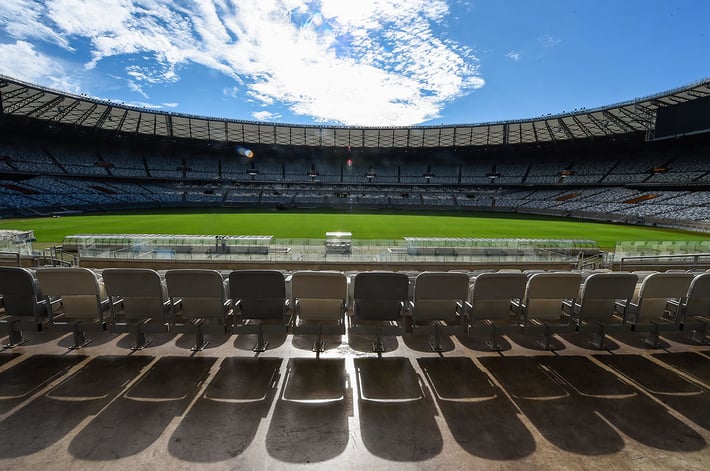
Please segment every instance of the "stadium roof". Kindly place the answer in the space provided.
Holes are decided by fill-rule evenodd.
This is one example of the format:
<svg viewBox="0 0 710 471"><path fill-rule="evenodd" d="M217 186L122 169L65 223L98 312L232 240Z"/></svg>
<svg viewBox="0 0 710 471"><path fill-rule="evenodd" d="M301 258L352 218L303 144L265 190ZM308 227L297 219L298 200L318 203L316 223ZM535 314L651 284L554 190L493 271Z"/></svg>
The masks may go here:
<svg viewBox="0 0 710 471"><path fill-rule="evenodd" d="M3 116L25 117L53 123L90 128L121 134L156 136L170 138L202 140L247 145L272 145L330 147L395 148L427 148L489 146L509 144L533 144L580 140L639 132L654 133L657 109L710 95L710 79L656 95L600 108L575 110L571 113L542 116L538 118L476 124L400 127L354 127L295 125L235 120L163 112L53 90L0 75L0 106Z"/></svg>

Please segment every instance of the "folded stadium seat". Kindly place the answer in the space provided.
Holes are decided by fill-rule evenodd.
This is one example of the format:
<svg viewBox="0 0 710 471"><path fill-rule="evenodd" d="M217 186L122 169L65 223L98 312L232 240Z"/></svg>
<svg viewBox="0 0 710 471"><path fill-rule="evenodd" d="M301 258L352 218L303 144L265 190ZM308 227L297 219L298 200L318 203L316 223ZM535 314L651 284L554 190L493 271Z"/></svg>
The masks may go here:
<svg viewBox="0 0 710 471"><path fill-rule="evenodd" d="M322 339L322 334L333 335L345 335L345 318L347 291L347 278L343 273L335 271L298 271L292 274L291 283L292 304L295 316L292 330L293 334L313 334L317 335L313 348L317 358L325 349L325 343Z"/></svg>
<svg viewBox="0 0 710 471"><path fill-rule="evenodd" d="M433 341L429 345L433 352L443 352L439 337L442 332L448 335L465 335L466 328L465 319L470 306L467 301L468 296L469 280L468 274L452 272L422 272L416 278L414 284L413 300L410 305L412 316L414 334L420 334L433 335Z"/></svg>
<svg viewBox="0 0 710 471"><path fill-rule="evenodd" d="M680 320L677 315L679 303L686 296L694 275L687 273L666 273L653 273L646 276L643 280L637 294L628 303L618 302L617 307L625 312L625 320L635 332L641 325L648 330L648 335L642 339L647 344L653 347L659 347L658 335L660 330L680 330ZM676 300L676 309L670 311L666 308L672 300Z"/></svg>
<svg viewBox="0 0 710 471"><path fill-rule="evenodd" d="M86 330L102 331L106 329L105 314L107 318L110 303L107 297L103 283L94 272L86 268L74 267L58 267L56 268L41 268L37 270L36 275L42 292L49 302L50 297L55 297L60 300L62 308L57 313L50 312L50 320L49 327L73 332L74 343L68 348L79 349L92 341L84 336Z"/></svg>
<svg viewBox="0 0 710 471"><path fill-rule="evenodd" d="M525 334L530 330L536 331L542 328L542 337L537 343L546 350L552 350L551 340L555 332L571 332L576 330L576 325L568 314L563 311L563 301L574 303L579 293L582 280L581 274L572 272L546 272L532 274L528 280L523 298L519 302L513 301L514 309L518 308L524 320Z"/></svg>
<svg viewBox="0 0 710 471"><path fill-rule="evenodd" d="M522 331L522 320L518 312L513 312L511 308L514 300L519 300L524 296L527 279L526 274L511 272L497 272L495 273L482 273L475 277L469 290L470 316L469 327L469 335L476 336L490 334L491 338L484 343L492 350L497 351L503 349L499 343L499 333L507 331Z"/></svg>
<svg viewBox="0 0 710 471"><path fill-rule="evenodd" d="M382 354L385 350L382 335L402 335L405 331L403 322L408 300L409 279L407 274L383 271L357 273L354 280L353 313L351 318L349 332L354 334L369 333L375 332L376 340L373 344L373 351Z"/></svg>
<svg viewBox="0 0 710 471"><path fill-rule="evenodd" d="M608 273L594 273L588 276L583 282L578 300L574 302L564 301L564 311L572 315L577 325L578 331L583 332L593 331L594 335L590 343L600 349L605 348L604 339L607 331L621 331L626 329L622 312L620 317L616 310L616 302L625 303L632 299L635 291L638 279L636 274L625 272L612 272Z"/></svg>
<svg viewBox="0 0 710 471"><path fill-rule="evenodd" d="M710 272L695 275L691 283L686 296L684 300L670 301L670 309L678 307L682 330L691 330L691 339L698 343L707 344L707 328L710 323Z"/></svg>
<svg viewBox="0 0 710 471"><path fill-rule="evenodd" d="M290 303L286 296L285 279L282 272L275 270L238 270L230 273L229 278L229 287L235 319L233 332L237 334L257 334L257 342L253 349L254 352L264 352L268 346L263 337L264 327L282 332L286 332L288 324L287 314Z"/></svg>
<svg viewBox="0 0 710 471"><path fill-rule="evenodd" d="M110 331L115 332L136 332L136 343L130 350L141 350L151 343L145 336L145 332L167 332L169 328L169 312L171 308L171 303L167 296L167 288L156 271L150 269L136 268L110 268L103 270L102 274L107 294L111 302L111 320Z"/></svg>
<svg viewBox="0 0 710 471"><path fill-rule="evenodd" d="M31 271L20 267L0 267L0 294L3 300L4 308L4 314L0 319L0 324L4 324L7 328L9 342L2 347L11 348L22 344L30 340L22 336L22 330L30 329L36 331L41 331L48 318L51 307L44 298L38 285Z"/></svg>
<svg viewBox="0 0 710 471"><path fill-rule="evenodd" d="M173 309L174 318L171 327L177 332L194 332L196 339L191 351L202 351L210 342L203 335L207 332L225 334L232 327L228 324L231 302L227 297L225 282L219 271L206 269L175 269L166 271L165 278L168 293Z"/></svg>

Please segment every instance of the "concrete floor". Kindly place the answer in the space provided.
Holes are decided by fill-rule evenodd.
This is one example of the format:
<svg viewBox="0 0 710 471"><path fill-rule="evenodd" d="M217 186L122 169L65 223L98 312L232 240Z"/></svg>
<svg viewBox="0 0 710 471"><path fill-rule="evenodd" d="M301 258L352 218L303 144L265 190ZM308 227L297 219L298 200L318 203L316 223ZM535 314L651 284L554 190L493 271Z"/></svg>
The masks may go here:
<svg viewBox="0 0 710 471"><path fill-rule="evenodd" d="M488 352L480 337L446 339L442 356L428 350L426 337L386 337L386 351L381 358L370 352L371 337L327 337L327 349L318 360L311 351L312 337L271 336L269 350L257 356L251 351L254 335L212 337L208 348L194 355L189 349L194 339L188 335L152 334L152 344L146 350L130 353L131 337L106 333L88 334L94 341L85 349L68 351L72 335L46 332L29 334L30 343L0 353L0 469L195 469L359 469L363 470L440 469L660 469L707 470L710 466L710 348L688 343L677 333L663 338L665 349L648 350L634 333L611 338L609 351L588 349L585 334L558 336L558 352L539 350L532 337L507 336L502 353Z"/></svg>

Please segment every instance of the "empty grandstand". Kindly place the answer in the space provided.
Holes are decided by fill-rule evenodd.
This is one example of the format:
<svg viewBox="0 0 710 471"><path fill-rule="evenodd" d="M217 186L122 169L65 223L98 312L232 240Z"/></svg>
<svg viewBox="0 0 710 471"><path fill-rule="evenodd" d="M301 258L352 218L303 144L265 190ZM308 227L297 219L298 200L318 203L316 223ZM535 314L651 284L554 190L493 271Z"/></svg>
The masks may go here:
<svg viewBox="0 0 710 471"><path fill-rule="evenodd" d="M708 81L675 90L606 107L522 121L406 128L369 128L298 126L238 121L165 113L72 95L1 77L2 118L0 152L0 216L11 217L147 208L212 208L216 207L283 208L437 209L451 211L488 210L533 213L707 231L710 220L710 142L707 134L696 131L655 138L656 114L710 94ZM251 159L236 149L249 148Z"/></svg>

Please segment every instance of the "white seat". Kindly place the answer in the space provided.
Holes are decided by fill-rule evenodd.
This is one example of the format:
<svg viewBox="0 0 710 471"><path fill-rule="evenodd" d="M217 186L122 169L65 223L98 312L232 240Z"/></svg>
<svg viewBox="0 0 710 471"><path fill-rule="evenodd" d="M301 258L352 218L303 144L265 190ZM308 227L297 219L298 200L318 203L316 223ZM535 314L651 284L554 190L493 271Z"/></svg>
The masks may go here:
<svg viewBox="0 0 710 471"><path fill-rule="evenodd" d="M448 335L465 335L466 327L465 321L469 305L467 301L469 282L468 274L451 272L422 272L415 278L413 300L410 308L412 313L413 329L413 334L422 334L433 335L433 341L429 343L431 350L439 352L443 351L439 337L442 332Z"/></svg>
<svg viewBox="0 0 710 471"><path fill-rule="evenodd" d="M11 348L24 343L30 340L22 336L22 330L30 329L36 331L41 331L48 318L51 307L44 298L31 271L25 268L17 267L0 267L0 295L3 301L5 314L0 318L0 324L4 324L7 328L9 338L5 348Z"/></svg>
<svg viewBox="0 0 710 471"><path fill-rule="evenodd" d="M74 343L68 348L73 349L81 348L92 341L85 337L85 330L97 330L102 331L106 329L105 317L108 313L110 304L103 284L94 272L86 268L75 267L38 268L36 275L43 293L47 297L48 303L50 297L57 297L61 302L61 312L55 313L50 311L50 327L73 331Z"/></svg>
<svg viewBox="0 0 710 471"><path fill-rule="evenodd" d="M134 332L136 336L136 344L130 348L135 351L144 348L151 343L145 336L145 332L167 332L169 328L169 313L171 304L167 296L167 290L158 273L154 270L141 268L110 268L103 270L102 275L108 296L111 301L111 323L110 328L112 332Z"/></svg>
<svg viewBox="0 0 710 471"><path fill-rule="evenodd" d="M294 321L292 330L294 334L317 334L313 349L317 357L325 348L325 344L322 338L322 334L339 335L345 335L345 321L347 289L347 278L343 273L335 271L298 271L293 274L291 280L291 288L292 304L294 311Z"/></svg>
<svg viewBox="0 0 710 471"><path fill-rule="evenodd" d="M572 317L563 311L563 303L566 301L573 304L579 293L582 277L579 273L569 272L546 272L532 274L527 282L525 293L519 307L525 321L525 332L527 333L530 327L542 327L542 337L537 343L547 350L552 349L551 341L554 332L568 332L576 330L576 324L572 321Z"/></svg>
<svg viewBox="0 0 710 471"><path fill-rule="evenodd" d="M491 338L484 343L492 350L502 350L498 340L499 333L507 331L522 331L522 319L518 313L511 310L512 301L521 299L524 295L527 279L526 274L511 272L497 272L495 273L482 273L474 279L469 291L470 315L469 335L489 334Z"/></svg>
<svg viewBox="0 0 710 471"><path fill-rule="evenodd" d="M195 344L190 350L194 351L203 350L210 341L204 337L205 332L209 332L225 334L228 327L228 318L231 303L226 294L225 283L220 273L216 270L202 269L176 269L166 271L165 279L169 297L173 307L172 311L175 316L171 327L178 332L194 332L196 337Z"/></svg>

